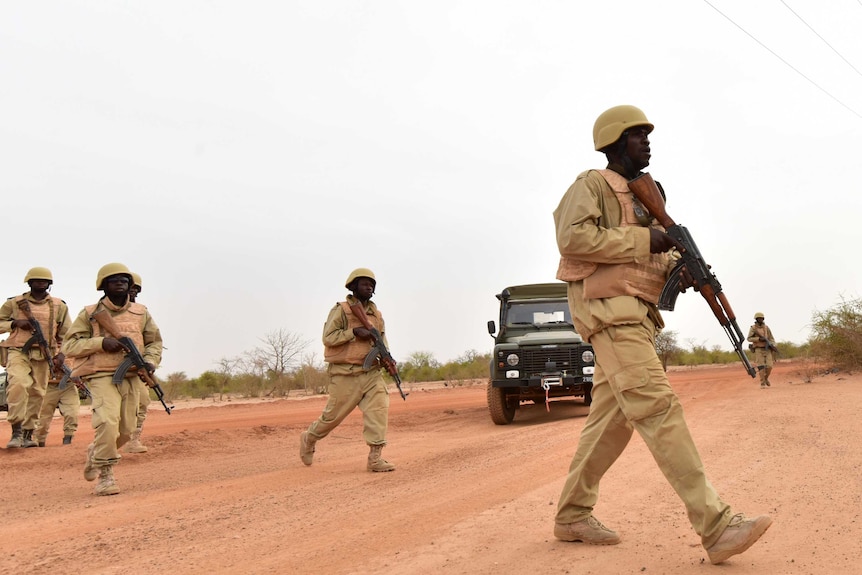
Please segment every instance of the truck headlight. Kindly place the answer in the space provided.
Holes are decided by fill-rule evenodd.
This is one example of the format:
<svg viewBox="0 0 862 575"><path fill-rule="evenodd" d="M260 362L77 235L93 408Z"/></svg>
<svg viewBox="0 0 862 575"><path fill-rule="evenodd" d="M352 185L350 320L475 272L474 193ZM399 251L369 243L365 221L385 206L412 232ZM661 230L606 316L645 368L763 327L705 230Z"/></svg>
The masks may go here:
<svg viewBox="0 0 862 575"><path fill-rule="evenodd" d="M584 363L593 363L594 361L594 355L593 351L589 350L585 350L582 354L581 358Z"/></svg>
<svg viewBox="0 0 862 575"><path fill-rule="evenodd" d="M519 356L516 354L512 353L507 356L506 360L509 366L517 366L519 363Z"/></svg>

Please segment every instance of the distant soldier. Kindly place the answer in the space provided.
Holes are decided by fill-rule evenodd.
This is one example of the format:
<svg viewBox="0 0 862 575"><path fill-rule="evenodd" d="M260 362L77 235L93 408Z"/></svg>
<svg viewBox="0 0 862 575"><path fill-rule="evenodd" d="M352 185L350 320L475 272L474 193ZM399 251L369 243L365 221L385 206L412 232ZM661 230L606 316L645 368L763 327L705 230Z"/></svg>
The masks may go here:
<svg viewBox="0 0 862 575"><path fill-rule="evenodd" d="M36 447L39 443L32 438L52 371L59 372L64 361L64 356L59 350L68 327L68 308L64 301L49 294L53 279L51 271L44 267L34 267L28 271L24 279L31 289L19 296L9 298L0 308L0 333L10 333L9 337L1 343L2 355L7 358L3 363L7 370L7 398L8 408L7 421L11 424L12 434L6 448ZM47 346L44 351L36 340L36 335L30 316L38 323ZM53 366L49 364L46 352L53 356Z"/></svg>
<svg viewBox="0 0 862 575"><path fill-rule="evenodd" d="M768 378L772 371L774 363L774 357L777 349L773 335L769 327L765 323L765 316L761 311L754 314L755 324L751 326L747 339L751 343L754 348L755 360L759 375L761 388L765 388L771 385Z"/></svg>
<svg viewBox="0 0 862 575"><path fill-rule="evenodd" d="M363 367L364 359L373 348L372 333L353 312L351 306L360 303L370 323L375 327L385 342L385 326L381 312L371 300L376 286L376 280L372 270L359 268L351 272L344 285L353 295L347 295L347 301L338 303L332 308L324 325L323 340L330 379L329 388L329 399L321 415L300 435L300 458L305 465L312 465L316 443L330 433L358 406L363 413L364 438L370 449L367 464L367 471L378 472L394 471L395 466L382 458L381 453L386 443L386 433L388 424L389 395L379 364L368 370Z"/></svg>
<svg viewBox="0 0 862 575"><path fill-rule="evenodd" d="M95 431L94 442L89 445L83 475L88 482L100 479L94 490L95 495L112 495L120 492L113 473L113 468L120 460L119 450L130 438L135 428L139 401L140 377L134 368L127 369L118 384L113 381L126 356L126 350L118 337L130 339L142 356L148 372L154 371L161 361L162 341L160 331L146 307L130 301L128 295L132 282L131 271L122 263L108 263L97 272L96 289L103 290L104 295L96 304L87 306L81 311L70 327L63 348L64 353L77 360L73 374L81 377L88 385L93 398L92 425ZM109 318L115 327L110 333L94 316Z"/></svg>
<svg viewBox="0 0 862 575"><path fill-rule="evenodd" d="M123 451L129 453L145 453L149 450L141 441L142 428L147 416L149 404L151 400L148 386L142 382L139 391L139 402L137 412L136 429L133 431L129 442L124 446ZM142 280L139 274L132 272L132 285L129 290L129 301L136 302L137 295L142 292Z"/></svg>

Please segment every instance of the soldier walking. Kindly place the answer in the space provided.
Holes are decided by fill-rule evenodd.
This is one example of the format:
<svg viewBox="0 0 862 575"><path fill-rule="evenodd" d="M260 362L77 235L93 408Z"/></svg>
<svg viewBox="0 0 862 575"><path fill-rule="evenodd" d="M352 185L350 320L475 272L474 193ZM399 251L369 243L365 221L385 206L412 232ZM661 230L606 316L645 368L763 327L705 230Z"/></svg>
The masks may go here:
<svg viewBox="0 0 862 575"><path fill-rule="evenodd" d="M52 372L59 373L64 361L64 355L58 352L68 327L68 308L64 301L49 294L53 279L51 271L44 267L34 267L26 273L24 280L31 290L19 296L9 298L0 308L0 333L10 333L9 337L0 344L0 357L7 372L7 396L8 410L7 419L12 429L11 439L7 444L7 448L37 447L38 443L32 437ZM47 345L45 349L36 341L36 332L30 317L38 324ZM53 365L49 365L49 358L46 354L53 356Z"/></svg>
<svg viewBox="0 0 862 575"><path fill-rule="evenodd" d="M114 495L120 491L113 474L113 468L120 460L119 448L129 441L136 424L141 382L136 369L127 369L118 383L114 383L115 374L125 359L125 347L116 337L129 338L139 350L144 359L148 371L153 372L160 364L163 346L160 331L146 307L130 301L128 295L132 280L131 271L122 263L108 263L97 272L96 289L103 290L104 295L96 304L87 306L81 311L70 327L63 348L65 354L77 359L73 375L78 375L87 383L93 398L92 425L95 431L94 441L88 447L84 476L87 481L100 480L93 491L97 495ZM108 333L93 315L107 313L119 333L115 334Z"/></svg>
<svg viewBox="0 0 862 575"><path fill-rule="evenodd" d="M755 362L759 375L761 389L772 386L768 378L772 371L774 363L774 356L777 351L774 338L770 328L765 323L765 316L761 311L754 314L755 323L750 328L747 339L754 348Z"/></svg>

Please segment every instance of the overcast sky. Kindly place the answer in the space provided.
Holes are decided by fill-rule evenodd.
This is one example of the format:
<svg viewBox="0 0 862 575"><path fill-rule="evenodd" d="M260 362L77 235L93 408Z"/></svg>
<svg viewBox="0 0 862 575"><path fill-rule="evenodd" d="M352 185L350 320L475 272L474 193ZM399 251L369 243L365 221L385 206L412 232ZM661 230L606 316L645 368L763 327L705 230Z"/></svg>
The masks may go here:
<svg viewBox="0 0 862 575"><path fill-rule="evenodd" d="M48 266L55 275L53 294L66 300L73 315L98 299L96 272L105 262L122 261L144 278L141 298L160 325L167 348L159 374L183 371L191 378L259 345L264 334L283 328L310 341L307 351L322 360L321 328L330 308L345 296L344 281L354 267L370 267L378 277L376 301L385 315L392 354L400 361L421 350L445 363L472 349L484 354L493 346L485 322L497 318L496 294L509 285L554 281L558 258L551 212L579 172L605 166L604 156L592 150L592 123L603 110L619 104L637 105L654 124L650 172L668 192L668 213L690 230L731 301L746 335L754 313L762 310L778 341L805 342L813 312L859 296L862 211L857 171L862 123L862 3L858 0L732 0L643 2L489 1L386 2L82 1L70 2L5 2L0 9L0 179L4 227L0 292L5 298L28 290L22 279L31 266ZM689 291L664 318L681 342L731 347L701 295Z"/></svg>

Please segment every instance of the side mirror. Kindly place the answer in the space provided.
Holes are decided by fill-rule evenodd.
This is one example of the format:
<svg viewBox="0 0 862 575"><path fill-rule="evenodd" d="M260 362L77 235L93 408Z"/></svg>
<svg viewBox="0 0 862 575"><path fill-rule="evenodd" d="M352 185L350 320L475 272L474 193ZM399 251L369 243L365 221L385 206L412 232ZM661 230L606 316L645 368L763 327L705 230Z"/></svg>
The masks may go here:
<svg viewBox="0 0 862 575"><path fill-rule="evenodd" d="M492 321L488 321L487 326L489 334L493 336L496 332L496 328L495 321L491 320Z"/></svg>

